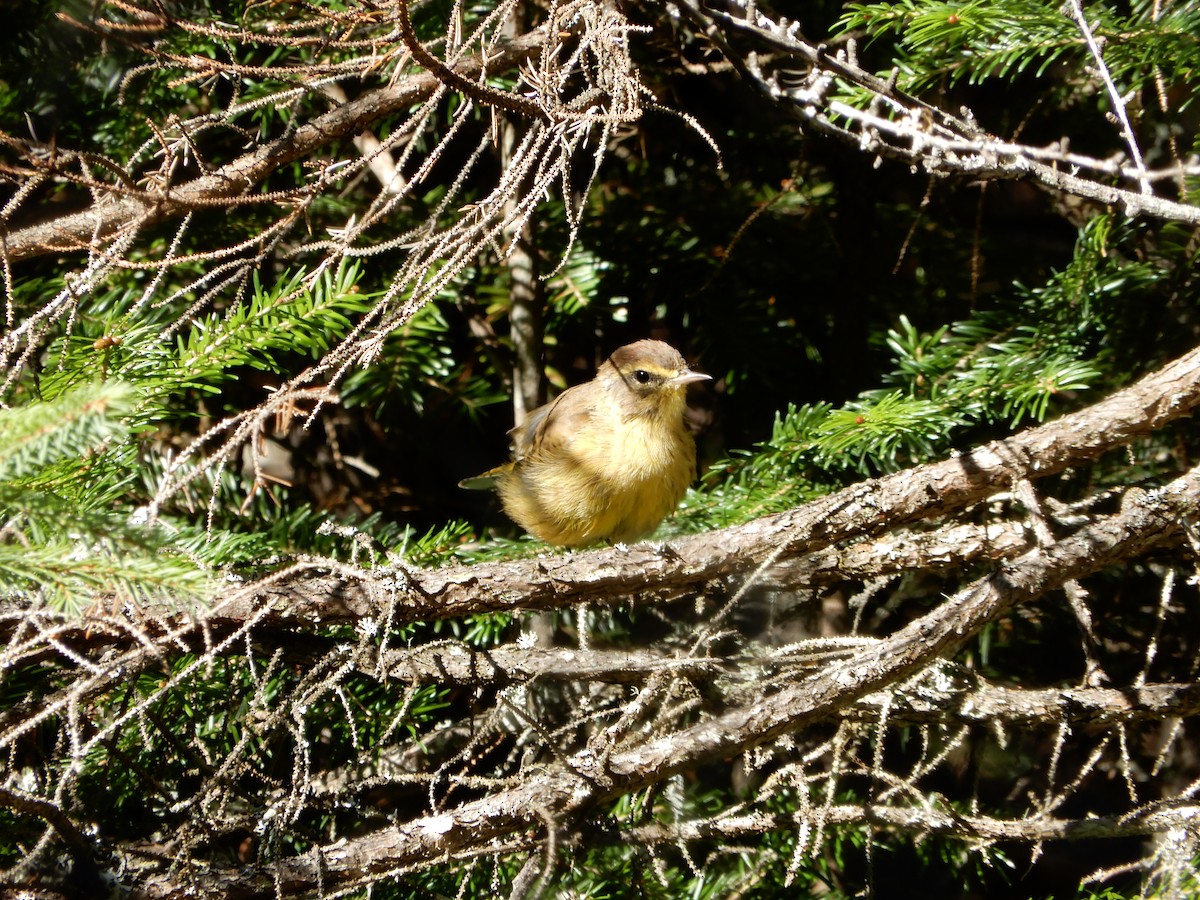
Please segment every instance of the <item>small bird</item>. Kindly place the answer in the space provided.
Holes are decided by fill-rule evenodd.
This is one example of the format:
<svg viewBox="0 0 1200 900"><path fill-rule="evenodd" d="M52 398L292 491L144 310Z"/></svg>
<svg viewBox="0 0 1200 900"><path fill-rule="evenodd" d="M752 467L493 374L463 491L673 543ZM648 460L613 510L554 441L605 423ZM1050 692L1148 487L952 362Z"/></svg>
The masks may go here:
<svg viewBox="0 0 1200 900"><path fill-rule="evenodd" d="M533 411L524 422L510 431L514 460L462 484L468 487L495 486L508 516L527 531L550 544L576 548L601 541L628 543L654 530L677 505L696 475L696 445L684 422L686 385L711 377L691 370L677 350L659 340L641 340L615 350L590 381L567 389L553 401Z"/></svg>

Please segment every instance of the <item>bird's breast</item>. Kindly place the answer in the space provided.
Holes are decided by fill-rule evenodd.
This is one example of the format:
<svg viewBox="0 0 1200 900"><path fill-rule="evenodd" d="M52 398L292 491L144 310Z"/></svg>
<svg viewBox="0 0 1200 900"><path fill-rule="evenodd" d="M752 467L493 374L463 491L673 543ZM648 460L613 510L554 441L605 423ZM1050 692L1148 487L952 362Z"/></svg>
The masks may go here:
<svg viewBox="0 0 1200 900"><path fill-rule="evenodd" d="M677 423L666 423L658 419L634 418L616 427L604 429L604 438L593 445L597 465L592 469L611 472L615 481L626 483L652 481L680 469L688 470L691 479L690 470L694 469L694 445L681 420Z"/></svg>
<svg viewBox="0 0 1200 900"><path fill-rule="evenodd" d="M526 529L552 543L571 546L585 545L599 540L630 541L652 531L678 503L695 475L695 446L680 412L668 418L643 416L624 419L592 416L586 427L557 444L553 453L534 453L522 461L500 484L501 495L509 515Z"/></svg>

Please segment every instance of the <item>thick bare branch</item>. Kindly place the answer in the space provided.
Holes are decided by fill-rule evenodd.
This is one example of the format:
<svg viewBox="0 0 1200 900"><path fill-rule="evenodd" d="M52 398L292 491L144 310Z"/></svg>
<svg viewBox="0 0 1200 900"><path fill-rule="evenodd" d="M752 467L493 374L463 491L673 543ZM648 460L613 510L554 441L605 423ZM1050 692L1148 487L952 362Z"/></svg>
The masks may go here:
<svg viewBox="0 0 1200 900"><path fill-rule="evenodd" d="M950 719L983 727L1041 725L1067 723L1075 728L1200 715L1200 684L1183 684L1154 684L1128 688L1063 688L1032 690L985 684L939 691L924 684L920 691L899 690L888 695L888 721L906 724L944 722ZM883 704L883 697L869 696L859 701L852 714L862 716L864 721L879 720Z"/></svg>
<svg viewBox="0 0 1200 900"><path fill-rule="evenodd" d="M802 826L859 824L864 823L906 834L911 838L939 834L975 842L1017 841L1086 840L1158 834L1174 828L1193 828L1200 817L1200 807L1189 804L1155 806L1122 816L1099 816L1070 819L1040 816L1013 820L962 814L956 811L912 807L839 805L819 808L804 814L777 815L755 812L738 812L699 822L685 822L673 827L658 825L641 827L621 834L621 840L649 845L714 839L732 841L771 831L793 832Z"/></svg>
<svg viewBox="0 0 1200 900"><path fill-rule="evenodd" d="M672 658L659 653L592 649L586 650L508 646L485 650L475 650L463 644L454 643L388 652L380 663L390 679L413 683L502 685L540 680L560 680L608 682L612 683L641 682L653 674L670 674L682 677L713 677L721 667L721 661L707 658Z"/></svg>

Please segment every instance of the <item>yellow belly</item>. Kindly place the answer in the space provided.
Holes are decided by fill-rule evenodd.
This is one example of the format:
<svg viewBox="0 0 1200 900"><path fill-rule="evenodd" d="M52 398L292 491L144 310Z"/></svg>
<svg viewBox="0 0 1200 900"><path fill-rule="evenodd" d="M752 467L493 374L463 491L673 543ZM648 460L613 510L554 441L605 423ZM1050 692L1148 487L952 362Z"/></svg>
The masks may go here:
<svg viewBox="0 0 1200 900"><path fill-rule="evenodd" d="M576 547L602 541L631 542L651 532L676 507L695 475L695 447L681 420L668 427L658 420L630 423L615 429L557 448L553 456L532 456L522 460L500 477L498 489L507 514L528 531L551 544Z"/></svg>

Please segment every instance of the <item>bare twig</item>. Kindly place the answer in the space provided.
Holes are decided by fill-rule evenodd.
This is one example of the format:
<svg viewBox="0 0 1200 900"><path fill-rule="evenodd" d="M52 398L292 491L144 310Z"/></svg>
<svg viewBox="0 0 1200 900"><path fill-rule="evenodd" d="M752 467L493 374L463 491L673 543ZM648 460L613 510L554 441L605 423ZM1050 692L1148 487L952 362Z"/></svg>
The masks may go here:
<svg viewBox="0 0 1200 900"><path fill-rule="evenodd" d="M1104 60L1101 47L1095 36L1093 29L1088 23L1080 0L1069 0L1066 9L1082 33L1094 62L1096 70L1104 84L1121 130L1121 136L1128 148L1137 176L1142 194L1152 194L1152 189L1146 174L1146 169L1133 127L1129 119L1125 99L1118 89Z"/></svg>

